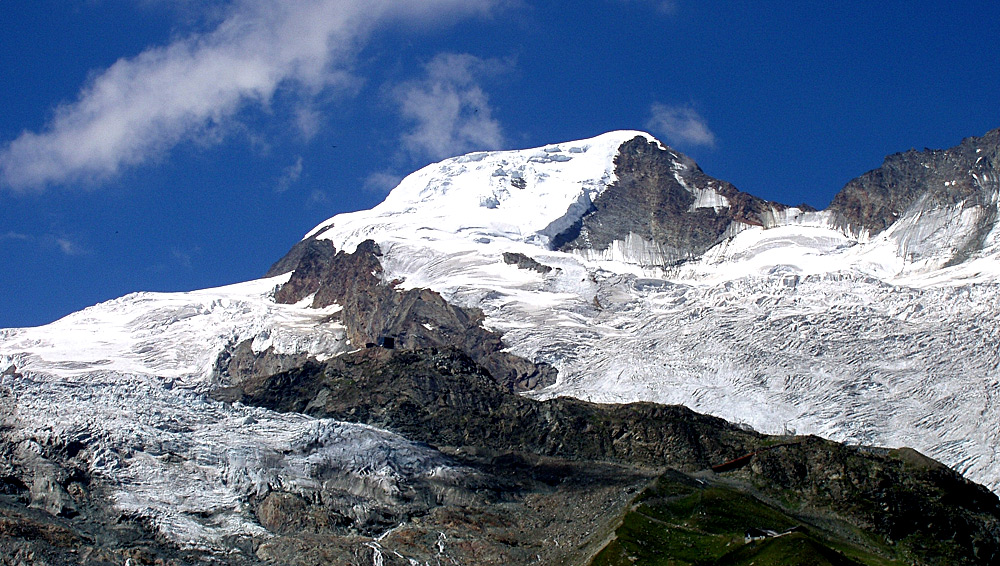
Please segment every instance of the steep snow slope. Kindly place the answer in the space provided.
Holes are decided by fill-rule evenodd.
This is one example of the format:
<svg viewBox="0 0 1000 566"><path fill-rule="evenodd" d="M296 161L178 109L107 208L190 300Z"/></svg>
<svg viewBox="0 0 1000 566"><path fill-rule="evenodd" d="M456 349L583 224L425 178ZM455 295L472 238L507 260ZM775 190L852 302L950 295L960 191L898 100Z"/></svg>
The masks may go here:
<svg viewBox="0 0 1000 566"><path fill-rule="evenodd" d="M461 305L481 308L513 352L557 366L559 381L534 396L571 395L597 401L647 400L679 403L772 433L791 429L847 441L918 448L1000 491L999 331L1000 231L981 229L997 210L996 178L976 171L976 180L992 198L910 207L887 229L877 233L845 224L836 214L775 206L764 209L757 224L734 220L718 243L701 256L678 264L647 235L631 233L604 249L551 250L553 239L573 229L616 178L616 149L642 132L614 132L591 139L519 151L478 153L447 160L412 174L375 209L336 216L308 233L349 252L368 237L380 244L386 280L402 279L402 287L429 287ZM225 537L260 532L243 504L266 485L308 494L323 490L361 494L346 508L363 515L410 483L451 475L436 453L372 428L267 412L208 400L203 393L224 384L212 369L223 350L249 340L254 352L304 353L323 358L352 349L332 308L275 304L272 293L287 275L218 289L176 294L138 293L92 307L44 327L0 330L0 415L17 453L17 465L37 467L50 443L79 439L87 446L90 471L114 486L117 506L151 520L176 540L211 546ZM718 212L734 204L711 182L691 184L691 161L671 152L676 180L692 195L689 213ZM546 274L504 263L504 252L521 253L553 268ZM966 249L972 228L983 240L958 263L951 248ZM55 494L44 503L57 511L67 500Z"/></svg>
<svg viewBox="0 0 1000 566"><path fill-rule="evenodd" d="M614 159L618 146L638 135L653 140L648 134L631 131L610 132L591 139L519 151L479 152L449 159L426 167L408 176L387 197L384 202L369 210L339 215L322 224L305 236L333 239L338 248L350 252L362 241L373 237L423 242L435 242L458 249L473 248L478 244L487 244L496 239L524 242L544 248L554 236L564 231L590 209L592 202L613 180Z"/></svg>

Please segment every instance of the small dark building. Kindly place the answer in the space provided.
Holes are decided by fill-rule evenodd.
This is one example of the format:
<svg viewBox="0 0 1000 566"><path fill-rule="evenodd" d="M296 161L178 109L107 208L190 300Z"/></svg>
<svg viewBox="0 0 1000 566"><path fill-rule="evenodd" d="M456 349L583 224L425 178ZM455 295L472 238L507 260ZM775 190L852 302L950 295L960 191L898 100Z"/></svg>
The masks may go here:
<svg viewBox="0 0 1000 566"><path fill-rule="evenodd" d="M387 349L394 349L395 345L394 337L378 337L378 346Z"/></svg>

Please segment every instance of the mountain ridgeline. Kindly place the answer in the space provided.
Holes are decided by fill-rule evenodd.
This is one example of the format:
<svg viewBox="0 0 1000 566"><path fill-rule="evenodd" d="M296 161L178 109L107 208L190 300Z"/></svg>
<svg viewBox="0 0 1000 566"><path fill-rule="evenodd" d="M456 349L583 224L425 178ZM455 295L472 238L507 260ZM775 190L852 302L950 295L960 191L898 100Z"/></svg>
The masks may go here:
<svg viewBox="0 0 1000 566"><path fill-rule="evenodd" d="M624 241L630 236L637 236L659 249L665 263L669 264L700 256L730 233L734 222L758 226L773 223L774 213L788 208L783 205L763 200L738 190L730 184L707 176L691 159L638 135L620 147L614 161L616 180L593 201L592 208L573 227L553 238L552 247L561 250L606 250L616 241ZM706 195L709 200L700 202Z"/></svg>
<svg viewBox="0 0 1000 566"><path fill-rule="evenodd" d="M996 403L997 329L993 268L997 262L1000 129L947 150L899 153L847 185L825 211L764 201L705 174L693 161L642 133L625 132L516 152L481 152L448 160L410 175L378 208L333 217L300 241L257 282L184 294L136 294L94 307L46 328L0 330L0 566L47 565L467 565L988 565L1000 563L1000 498L956 470L1000 486ZM912 439L920 449L873 446L858 439ZM928 449L952 458L948 466L921 453ZM900 276L932 275L914 283Z"/></svg>
<svg viewBox="0 0 1000 566"><path fill-rule="evenodd" d="M731 184L708 176L689 158L640 135L622 145L614 160L616 181L597 197L578 222L551 240L554 249L603 251L634 236L656 250L655 260L664 267L697 257L747 226L772 227L781 223L789 206L764 200L738 190ZM902 218L930 214L948 207L958 207L975 215L970 225L954 236L949 264L959 263L982 249L986 236L997 227L997 192L1000 188L1000 128L979 137L966 138L959 146L945 150L913 150L888 156L882 166L849 182L835 197L827 209L830 224L853 233L881 234ZM814 212L807 205L799 205L794 212ZM907 242L919 255L921 241Z"/></svg>
<svg viewBox="0 0 1000 566"><path fill-rule="evenodd" d="M960 145L946 150L913 150L888 156L880 168L869 172L849 182L834 198L829 209L841 215L848 226L854 229L863 229L876 234L886 229L918 202L926 208L963 203L966 207L991 205L991 195L998 187L998 169L1000 165L1000 129L989 131L985 136L965 138Z"/></svg>
<svg viewBox="0 0 1000 566"><path fill-rule="evenodd" d="M849 230L878 234L887 230L904 217L931 214L943 208L956 207L974 216L968 228L954 237L949 264L959 263L982 249L987 235L997 227L997 193L1000 188L1000 128L979 137L966 138L960 145L946 150L913 150L888 156L881 167L852 180L835 196L828 209L835 214L836 222ZM924 251L916 247L916 254Z"/></svg>

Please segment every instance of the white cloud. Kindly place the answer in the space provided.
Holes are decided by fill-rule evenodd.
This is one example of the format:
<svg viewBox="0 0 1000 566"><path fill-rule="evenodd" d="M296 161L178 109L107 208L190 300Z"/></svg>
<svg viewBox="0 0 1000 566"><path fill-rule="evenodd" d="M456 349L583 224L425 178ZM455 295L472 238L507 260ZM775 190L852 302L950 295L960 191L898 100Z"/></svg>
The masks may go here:
<svg viewBox="0 0 1000 566"><path fill-rule="evenodd" d="M63 254L70 256L82 255L88 253L86 250L77 243L65 237L55 237L54 242Z"/></svg>
<svg viewBox="0 0 1000 566"><path fill-rule="evenodd" d="M191 269L194 264L193 260L195 255L200 254L201 249L197 246L195 246L188 251L185 251L178 248L172 248L170 252L171 257L174 263L185 269Z"/></svg>
<svg viewBox="0 0 1000 566"><path fill-rule="evenodd" d="M18 189L40 188L51 184L101 180L162 154L183 140L216 136L238 111L250 104L267 105L279 87L290 88L306 99L335 87L351 88L359 79L351 75L353 59L375 29L386 25L432 26L486 13L503 0L423 0L419 2L392 0L233 0L222 8L211 2L212 9L223 10L212 30L183 37L166 46L150 48L135 57L119 60L84 86L77 101L60 106L43 132L25 132L0 151L0 182ZM299 117L307 136L312 116Z"/></svg>
<svg viewBox="0 0 1000 566"><path fill-rule="evenodd" d="M505 145L500 123L493 118L487 95L478 83L480 79L503 71L506 65L495 60L484 60L468 54L443 53L436 56L425 66L426 76L422 79L402 84L393 91L402 116L413 124L413 128L402 136L403 145L411 154L439 159L475 150L496 149Z"/></svg>
<svg viewBox="0 0 1000 566"><path fill-rule="evenodd" d="M27 234L11 231L0 234L0 242L12 241L22 242L32 246L37 246L43 249L57 249L67 256L76 256L89 254L91 252L77 241L65 235L56 235L51 233L36 235Z"/></svg>
<svg viewBox="0 0 1000 566"><path fill-rule="evenodd" d="M310 194L306 201L307 206L314 207L326 207L331 201L330 196L325 192L315 188Z"/></svg>
<svg viewBox="0 0 1000 566"><path fill-rule="evenodd" d="M657 8L661 13L668 14L674 14L678 8L678 3L674 0L661 0L654 2Z"/></svg>
<svg viewBox="0 0 1000 566"><path fill-rule="evenodd" d="M657 10L664 14L670 15L675 13L678 8L678 4L676 0L653 0L652 2L656 7Z"/></svg>
<svg viewBox="0 0 1000 566"><path fill-rule="evenodd" d="M308 141L315 137L317 133L319 133L322 121L322 115L316 108L310 105L300 105L295 112L295 122L304 140Z"/></svg>
<svg viewBox="0 0 1000 566"><path fill-rule="evenodd" d="M401 181L403 177L390 172L385 171L381 172L376 172L371 174L366 177L363 183L363 189L369 192L385 194L395 188Z"/></svg>
<svg viewBox="0 0 1000 566"><path fill-rule="evenodd" d="M681 146L700 146L715 147L715 135L708 127L704 119L691 106L679 105L668 106L655 102L651 107L651 116L646 125L653 133L663 135L669 144Z"/></svg>
<svg viewBox="0 0 1000 566"><path fill-rule="evenodd" d="M10 240L25 241L29 240L32 238L25 234L9 231L3 234L0 234L0 241Z"/></svg>
<svg viewBox="0 0 1000 566"><path fill-rule="evenodd" d="M287 191L290 187L300 179L303 169L303 160L302 156L298 156L295 162L284 169L281 176L278 180L276 184L275 190L280 193Z"/></svg>

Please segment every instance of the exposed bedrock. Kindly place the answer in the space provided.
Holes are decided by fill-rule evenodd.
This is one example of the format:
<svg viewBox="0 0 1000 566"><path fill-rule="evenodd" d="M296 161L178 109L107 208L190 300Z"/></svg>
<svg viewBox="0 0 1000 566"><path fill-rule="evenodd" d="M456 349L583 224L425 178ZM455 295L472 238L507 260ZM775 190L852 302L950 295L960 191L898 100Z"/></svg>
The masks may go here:
<svg viewBox="0 0 1000 566"><path fill-rule="evenodd" d="M395 348L404 349L457 347L488 370L492 378L514 392L554 384L557 371L547 364L537 364L503 351L504 345L499 334L483 328L484 314L478 310L451 305L439 294L428 289L399 289L394 282L383 282L379 246L370 240L360 243L354 253L337 252L329 240L307 239L297 245L268 272L270 276L293 270L291 277L277 292L276 301L283 303L294 303L313 295L311 306L320 308L335 304L342 306L339 316L346 328L349 339L355 348L379 343L380 339L391 338Z"/></svg>
<svg viewBox="0 0 1000 566"><path fill-rule="evenodd" d="M955 261L961 261L970 253L981 247L983 240L997 222L996 194L1000 187L1000 129L990 131L981 137L969 137L953 148L941 150L908 151L889 155L878 169L872 170L849 182L835 197L828 208L842 227L855 232L866 231L873 235L882 232L907 213L922 212L961 204L964 208L983 207L984 211L957 251Z"/></svg>
<svg viewBox="0 0 1000 566"><path fill-rule="evenodd" d="M794 524L804 524L825 543L840 540L873 555L920 564L989 564L1000 556L1000 502L994 494L944 466L909 449L889 450L852 447L814 437L768 437L680 407L651 404L601 405L566 398L538 401L511 394L492 380L484 369L457 349L396 351L369 349L244 383L233 399L279 411L293 411L385 427L434 446L486 472L480 489L492 485L495 500L527 491L512 484L496 483L500 477L517 478L531 470L535 481L547 481L542 470L529 463L536 458L561 458L564 471L550 470L552 485L560 485L574 474L572 462L614 464L638 471L677 469L699 478L700 485L726 487L781 511ZM565 494L551 501L566 506L558 513L575 518L573 495ZM727 521L739 521L739 508L733 508ZM740 465L718 466L735 460Z"/></svg>
<svg viewBox="0 0 1000 566"><path fill-rule="evenodd" d="M522 452L581 460L613 461L654 466L670 465L687 469L701 469L748 452L761 437L714 417L698 414L684 407L641 403L625 405L599 405L571 398L559 398L541 402L512 394L492 380L487 370L456 348L401 351L371 349L337 357L322 364L314 363L241 385L240 401L278 411L290 411L384 427L412 439L437 445L474 447L499 452Z"/></svg>
<svg viewBox="0 0 1000 566"><path fill-rule="evenodd" d="M771 211L786 208L782 205L771 203L737 190L732 184L709 177L691 159L638 135L621 146L614 161L617 180L606 188L593 202L592 209L583 216L580 223L552 239L553 248L564 250L607 250L615 242L637 236L659 247L667 264L699 256L721 240L734 222L752 225L763 225Z"/></svg>

